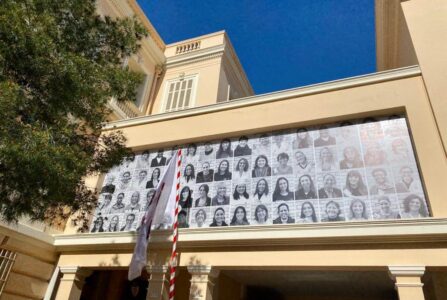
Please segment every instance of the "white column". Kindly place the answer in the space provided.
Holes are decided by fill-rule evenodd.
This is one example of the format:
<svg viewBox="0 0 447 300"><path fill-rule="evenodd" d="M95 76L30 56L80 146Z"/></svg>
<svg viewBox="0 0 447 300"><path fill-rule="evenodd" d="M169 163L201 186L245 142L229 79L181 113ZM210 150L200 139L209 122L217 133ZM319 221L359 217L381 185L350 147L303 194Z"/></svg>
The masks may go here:
<svg viewBox="0 0 447 300"><path fill-rule="evenodd" d="M168 266L164 265L155 265L151 266L147 266L147 270L150 275L149 283L149 287L146 299L149 300L159 300L163 299L163 294L166 293L165 284L167 277Z"/></svg>
<svg viewBox="0 0 447 300"><path fill-rule="evenodd" d="M425 270L425 266L389 266L389 271L391 276L395 283L396 289L398 292L399 300L423 300L425 299L423 291L423 283L421 282L421 278L424 274Z"/></svg>
<svg viewBox="0 0 447 300"><path fill-rule="evenodd" d="M215 269L210 266L202 265L193 265L186 267L191 275L191 282L189 300L213 300L213 291L220 271Z"/></svg>
<svg viewBox="0 0 447 300"><path fill-rule="evenodd" d="M59 268L60 272L62 275L55 299L58 300L79 300L81 295L83 286L85 282L85 278L92 274L92 271L77 267L78 266L63 266Z"/></svg>

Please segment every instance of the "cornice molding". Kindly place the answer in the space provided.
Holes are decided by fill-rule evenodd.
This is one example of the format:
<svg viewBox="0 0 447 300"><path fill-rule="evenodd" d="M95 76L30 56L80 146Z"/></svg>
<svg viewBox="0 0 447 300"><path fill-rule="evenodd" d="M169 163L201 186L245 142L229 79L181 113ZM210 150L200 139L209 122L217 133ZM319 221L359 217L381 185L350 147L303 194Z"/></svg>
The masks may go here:
<svg viewBox="0 0 447 300"><path fill-rule="evenodd" d="M396 276L413 277L420 277L424 275L425 271L425 266L388 266L390 274L394 279Z"/></svg>
<svg viewBox="0 0 447 300"><path fill-rule="evenodd" d="M103 130L116 130L134 126L138 126L152 123L205 114L256 105L264 104L272 102L318 94L339 90L352 88L367 85L413 77L420 76L421 71L418 65L404 68L364 75L333 81L285 90L266 94L251 96L230 101L192 108L174 112L145 116L129 119L110 122L104 125Z"/></svg>
<svg viewBox="0 0 447 300"><path fill-rule="evenodd" d="M199 40L203 40L212 37L217 36L223 34L227 31L223 30L219 30L221 31L214 32L207 34L194 37L188 39L175 42L171 43L166 45L166 48L169 48L189 43L193 41Z"/></svg>
<svg viewBox="0 0 447 300"><path fill-rule="evenodd" d="M171 57L166 58L166 68L176 67L207 60L215 58L218 58L223 56L225 48L225 45L218 45L212 47L201 49L183 54L178 55Z"/></svg>
<svg viewBox="0 0 447 300"><path fill-rule="evenodd" d="M150 21L136 1L137 0L127 0L126 2L132 10L135 15L139 18L148 31L150 36L153 40L157 47L160 51L164 51L166 47L165 43L164 42Z"/></svg>
<svg viewBox="0 0 447 300"><path fill-rule="evenodd" d="M47 248L53 251L54 238L51 234L38 230L30 226L21 223L13 224L8 224L0 221L0 233L15 239L18 240L23 241L27 243L31 246L34 246L42 248Z"/></svg>
<svg viewBox="0 0 447 300"><path fill-rule="evenodd" d="M240 247L325 245L372 244L433 243L447 242L447 219L440 219L428 218L416 220L375 221L345 223L343 222L312 224L293 224L281 226L276 225L241 227L232 227L193 229L179 229L179 237L178 246L180 251L192 248L196 249L205 247L226 248L238 246ZM64 252L88 250L109 250L112 243L115 249L132 250L137 236L135 232L119 233L96 233L65 235L56 235L54 244L58 252ZM154 249L169 249L172 245L172 230L158 230L152 232L149 245Z"/></svg>

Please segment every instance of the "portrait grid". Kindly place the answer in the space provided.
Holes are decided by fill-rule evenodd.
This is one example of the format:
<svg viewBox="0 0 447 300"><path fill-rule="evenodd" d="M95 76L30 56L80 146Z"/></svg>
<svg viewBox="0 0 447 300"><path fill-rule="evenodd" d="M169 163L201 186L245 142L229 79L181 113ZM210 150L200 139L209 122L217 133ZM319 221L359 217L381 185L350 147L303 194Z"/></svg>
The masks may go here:
<svg viewBox="0 0 447 300"><path fill-rule="evenodd" d="M189 228L329 222L344 222L429 217L429 212L406 121L402 115L341 122L327 125L292 129L183 145L182 151L179 228ZM145 212L150 206L159 180L176 149L154 149L129 156L106 174L90 232L128 231L137 229Z"/></svg>

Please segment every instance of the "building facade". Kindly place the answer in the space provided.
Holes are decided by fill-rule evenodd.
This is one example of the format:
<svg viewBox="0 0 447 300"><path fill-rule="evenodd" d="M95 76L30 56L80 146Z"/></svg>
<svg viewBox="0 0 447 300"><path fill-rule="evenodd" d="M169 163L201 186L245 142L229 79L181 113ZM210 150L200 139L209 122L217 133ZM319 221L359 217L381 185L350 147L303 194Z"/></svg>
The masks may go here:
<svg viewBox="0 0 447 300"><path fill-rule="evenodd" d="M103 131L122 130L134 155L106 174L88 180L88 184L98 189L99 206L92 214L91 232L81 234L68 222L64 228L49 228L24 221L14 226L1 225L1 299L129 299L132 288L126 277L136 238L135 229L160 175L174 147L183 147L182 183L184 219L179 233L176 299L362 299L438 300L447 299L447 194L446 189L447 155L447 40L447 4L441 0L376 0L377 73L255 96L227 34L223 31L168 45L164 43L134 0L119 1L103 0L98 3L98 12L116 17L136 15L149 30L149 37L143 41L141 51L126 62L131 69L143 73L144 78L135 101L125 103L109 102L113 112ZM164 229L151 233L146 275L137 284L142 294L149 285L145 299L167 299L167 271L172 242L172 230Z"/></svg>

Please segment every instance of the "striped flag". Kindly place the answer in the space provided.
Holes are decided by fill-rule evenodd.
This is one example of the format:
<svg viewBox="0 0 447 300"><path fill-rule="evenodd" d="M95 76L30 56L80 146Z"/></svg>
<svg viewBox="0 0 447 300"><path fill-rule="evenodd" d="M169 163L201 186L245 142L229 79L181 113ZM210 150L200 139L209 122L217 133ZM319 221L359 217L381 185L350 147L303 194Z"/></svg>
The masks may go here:
<svg viewBox="0 0 447 300"><path fill-rule="evenodd" d="M176 196L178 195L179 180L178 176L181 162L181 150L177 150L171 159L156 189L156 192L147 212L145 214L140 225L137 239L130 265L129 266L128 278L130 281L140 276L143 269L147 263L147 251L149 235L152 227L156 228L173 226L175 215Z"/></svg>

